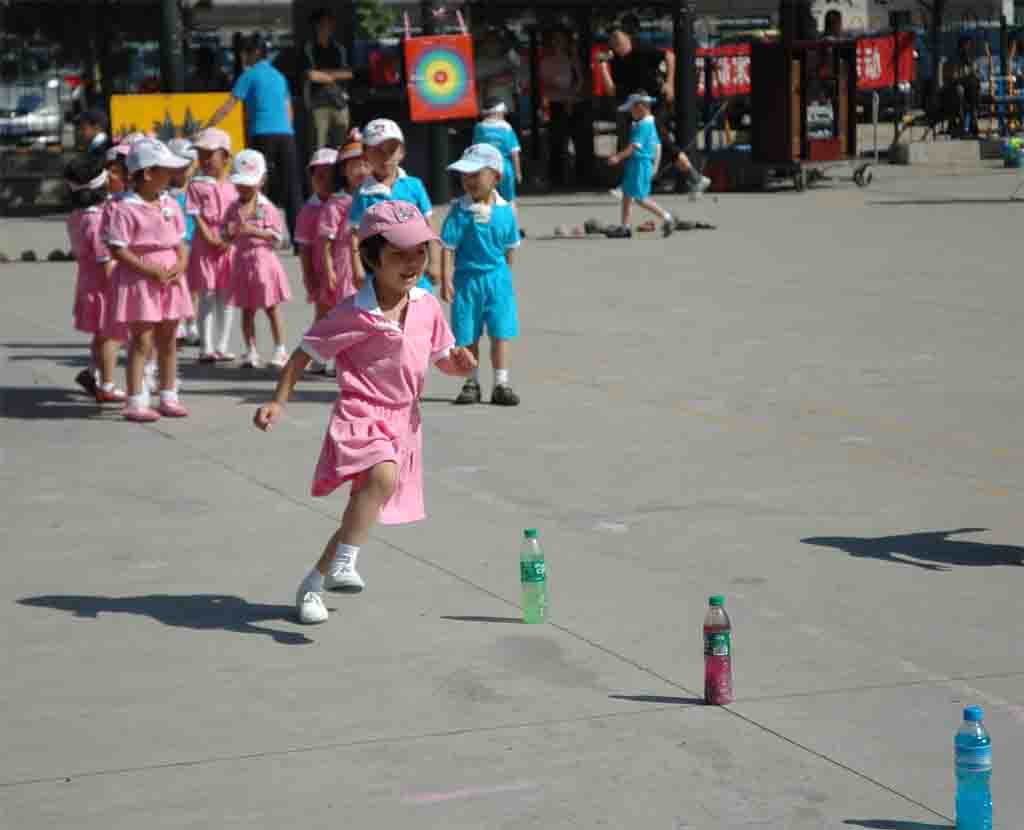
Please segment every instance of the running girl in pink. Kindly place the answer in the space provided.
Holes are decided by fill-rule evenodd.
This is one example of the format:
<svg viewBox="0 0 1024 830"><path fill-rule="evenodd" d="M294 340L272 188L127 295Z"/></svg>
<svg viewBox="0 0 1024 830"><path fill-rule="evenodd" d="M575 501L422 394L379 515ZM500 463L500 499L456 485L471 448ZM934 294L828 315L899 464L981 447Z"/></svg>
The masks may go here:
<svg viewBox="0 0 1024 830"><path fill-rule="evenodd" d="M175 155L161 142L154 139L142 139L132 145L126 164L133 183L133 191L112 203L105 219L103 237L117 263L115 320L128 324L132 336L128 358L128 401L123 413L126 419L138 422L153 421L161 416L184 417L189 413L178 401L177 384L176 336L178 321L192 315L192 305L184 275L189 253L184 240L186 230L184 216L175 199L166 193L173 171L187 165L187 160ZM144 361L155 345L159 364L159 405L156 411L150 407L149 393L144 383Z"/></svg>
<svg viewBox="0 0 1024 830"><path fill-rule="evenodd" d="M194 177L189 185L186 199L187 211L195 220L196 226L188 268L188 284L198 304L198 320L200 336L199 363L233 360L235 356L228 351L235 308L229 305L231 290L231 244L223 235L225 219L229 208L239 196L234 185L228 178L231 144L230 136L224 131L214 128L200 131L193 145L198 152L202 174Z"/></svg>
<svg viewBox="0 0 1024 830"><path fill-rule="evenodd" d="M422 483L422 436L418 403L431 362L446 374L466 377L477 364L469 350L457 346L437 298L416 286L426 265L429 244L438 238L416 207L403 201L380 202L367 210L359 226L360 253L368 275L361 289L307 331L301 347L293 352L279 380L273 401L257 410L253 423L266 431L279 419L292 391L310 360L336 360L339 391L313 478L312 495L326 496L348 481L353 486L340 527L328 541L321 557L299 586L296 598L298 618L303 623L324 623L329 615L320 595L322 590L360 591L366 586L356 569L357 556L375 523L397 524L417 521L425 517Z"/></svg>
<svg viewBox="0 0 1024 830"><path fill-rule="evenodd" d="M335 168L338 152L330 148L321 148L315 152L308 165L310 172L313 194L301 210L296 221L295 244L299 248L304 287L306 292L307 302L316 304L320 285L322 280L322 264L315 255L318 229L321 215L335 188ZM311 367L311 373L323 373L325 367ZM314 321L320 318L318 307L314 304Z"/></svg>
<svg viewBox="0 0 1024 830"><path fill-rule="evenodd" d="M75 379L100 403L124 402L126 393L116 388L113 378L119 347L128 336L127 328L114 322L111 272L113 265L109 251L101 239L101 226L109 176L101 160L92 155L82 155L73 160L65 169L65 179L74 209L68 220L68 232L72 250L78 262L78 273L73 311L75 329L92 334L90 367Z"/></svg>
<svg viewBox="0 0 1024 830"><path fill-rule="evenodd" d="M263 364L256 348L255 325L256 311L262 309L268 317L275 346L271 365L281 368L288 362L288 356L284 343L284 322L279 309L280 304L291 299L288 277L274 249L285 245L286 230L280 212L261 192L267 173L265 157L257 151L246 148L235 158L231 179L240 195L230 208L225 220L226 236L233 243L232 276L233 303L242 309L242 331L247 351L242 363L243 368L259 368Z"/></svg>

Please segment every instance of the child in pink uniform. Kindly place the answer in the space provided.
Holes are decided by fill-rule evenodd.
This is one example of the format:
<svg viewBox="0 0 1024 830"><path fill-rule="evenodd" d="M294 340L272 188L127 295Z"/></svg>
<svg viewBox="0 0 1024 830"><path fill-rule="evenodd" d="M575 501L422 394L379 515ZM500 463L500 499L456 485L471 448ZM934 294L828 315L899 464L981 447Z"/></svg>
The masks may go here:
<svg viewBox="0 0 1024 830"><path fill-rule="evenodd" d="M280 212L260 191L266 179L266 164L264 156L258 151L247 149L239 153L234 163L231 179L238 189L239 197L229 210L225 220L226 237L233 242L232 273L233 303L243 309L242 330L247 352L242 364L243 368L258 368L263 364L256 349L255 328L256 310L263 309L268 317L276 349L270 363L279 368L287 364L288 356L284 343L284 323L278 306L291 298L287 274L274 251L285 244L286 231Z"/></svg>
<svg viewBox="0 0 1024 830"><path fill-rule="evenodd" d="M416 286L428 258L428 245L438 238L416 207L403 201L382 202L367 209L359 229L360 252L369 275L358 293L344 301L306 333L302 346L293 353L279 380L273 402L260 408L253 419L257 427L267 431L280 417L287 400L310 359L336 360L339 391L312 482L312 495L324 496L351 480L351 494L339 529L330 539L316 565L301 582L295 599L300 622L323 623L328 615L320 594L323 589L357 591L366 586L355 568L359 550L377 520L385 524L409 523L424 518L421 459L422 439L418 404L428 366L433 362L443 373L465 377L477 363L467 349L454 346L454 339L437 298Z"/></svg>
<svg viewBox="0 0 1024 830"><path fill-rule="evenodd" d="M300 211L296 223L295 245L300 249L300 259L307 302L316 304L320 285L323 278L322 262L315 257L317 234L321 215L335 188L335 168L338 152L330 148L320 148L313 156L308 165L310 171L313 194ZM323 373L325 367L311 367L311 373ZM314 321L320 318L318 306L314 305Z"/></svg>
<svg viewBox="0 0 1024 830"><path fill-rule="evenodd" d="M90 368L75 379L101 403L123 402L126 394L114 386L113 375L120 343L127 339L127 328L114 323L112 306L113 294L111 277L112 263L109 251L102 242L100 234L104 202L107 196L108 174L102 162L93 156L83 155L70 162L64 172L74 210L68 220L68 232L72 250L78 262L78 269L73 316L75 328L92 335Z"/></svg>
<svg viewBox="0 0 1024 830"><path fill-rule="evenodd" d="M360 142L351 142L339 154L338 161L344 186L332 196L322 212L318 232L316 259L322 263L325 279L321 284L317 299L317 319L322 319L339 302L356 292L354 253L352 242L352 233L348 219L354 194L371 173Z"/></svg>
<svg viewBox="0 0 1024 830"><path fill-rule="evenodd" d="M188 161L173 154L163 143L153 139L142 139L132 145L127 161L127 168L132 177L134 191L113 202L105 219L103 236L117 264L115 319L128 325L132 335L128 361L128 401L123 414L127 420L139 422L153 421L161 416L184 417L189 413L179 402L176 384L176 335L178 320L192 315L192 304L184 277L188 256L185 241L185 220L176 200L166 193L173 171L186 165ZM160 383L160 401L157 411L150 407L149 393L144 383L144 360L155 346L158 355Z"/></svg>
<svg viewBox="0 0 1024 830"><path fill-rule="evenodd" d="M197 135L194 146L198 152L202 174L193 178L187 192L187 211L195 219L196 227L188 269L188 284L198 303L198 320L200 332L200 363L233 360L235 356L228 351L234 312L231 306L231 245L223 236L226 214L238 196L235 185L228 179L231 142L227 132L214 128L204 130Z"/></svg>

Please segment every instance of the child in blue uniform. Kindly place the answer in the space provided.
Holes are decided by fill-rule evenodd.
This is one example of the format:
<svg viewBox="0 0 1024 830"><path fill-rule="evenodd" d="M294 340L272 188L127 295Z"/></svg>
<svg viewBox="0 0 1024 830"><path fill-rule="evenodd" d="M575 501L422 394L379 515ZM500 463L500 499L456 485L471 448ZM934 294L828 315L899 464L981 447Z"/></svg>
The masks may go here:
<svg viewBox="0 0 1024 830"><path fill-rule="evenodd" d="M503 166L497 190L503 199L515 207L516 193L516 185L522 181L521 148L514 129L505 118L507 107L500 99L488 99L481 112L483 119L475 125L473 136L473 144L490 144L499 150L503 159Z"/></svg>
<svg viewBox="0 0 1024 830"><path fill-rule="evenodd" d="M433 212L432 203L421 180L406 173L400 166L405 156L404 134L396 123L388 119L375 119L367 124L362 133L366 157L372 172L355 193L349 215L349 224L353 228L354 274L356 286L361 286L365 277L358 251L359 242L357 232L362 218L368 208L382 201L405 201L415 205L429 222ZM419 287L432 292L434 284L440 281L441 273L440 250L436 242L430 242L426 274L420 279Z"/></svg>
<svg viewBox="0 0 1024 830"><path fill-rule="evenodd" d="M443 259L441 299L452 303L451 321L456 344L467 347L478 359L480 339L486 327L491 344L491 359L494 375L491 404L514 406L521 401L510 385L508 363L509 340L519 334L517 306L510 267L513 251L520 243L520 234L513 207L497 192L505 169L502 155L494 145L482 143L469 146L460 160L449 166L450 171L461 173L465 196L454 201L442 229ZM481 395L478 368L474 368L455 401L459 404L480 403Z"/></svg>
<svg viewBox="0 0 1024 830"><path fill-rule="evenodd" d="M614 166L625 160L625 168L621 185L622 197L622 226L629 230L633 202L662 219L662 235L668 237L674 230L674 220L671 213L657 205L650 197L653 174L660 160L661 146L650 105L656 100L641 91L630 95L619 110L623 112L630 112L633 119L628 146L624 150L609 157L608 164Z"/></svg>

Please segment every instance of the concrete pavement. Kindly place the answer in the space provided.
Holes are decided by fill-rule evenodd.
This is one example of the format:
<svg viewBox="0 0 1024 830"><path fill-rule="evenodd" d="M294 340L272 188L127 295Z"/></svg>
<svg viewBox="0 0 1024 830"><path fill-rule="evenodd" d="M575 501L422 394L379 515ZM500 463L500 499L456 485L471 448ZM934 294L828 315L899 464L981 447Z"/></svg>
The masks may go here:
<svg viewBox="0 0 1024 830"><path fill-rule="evenodd" d="M86 360L85 339L69 328L73 264L0 266L5 285L0 485L6 568L0 586L5 752L0 765L0 826L26 828L355 826L381 828L928 828L949 826L953 800L952 741L962 704L982 703L994 741L996 827L1024 823L1024 793L1013 783L1024 760L1024 685L1019 616L1024 528L1018 320L1024 294L1017 267L1023 206L1005 201L1017 180L999 170L954 176L883 167L871 189L831 188L669 203L683 217L710 219L721 229L660 239L526 242L515 267L525 331L515 347L512 379L524 402L518 409L450 406L458 381L434 375L425 398L427 522L376 531L359 564L369 588L359 597L330 596L331 621L308 629L292 620L293 590L337 522L345 497L312 500L306 493L335 387L322 379L303 383L281 427L266 436L248 426L254 407L271 392L273 374L182 364L187 420L132 427L79 395L71 379ZM702 707L700 625L708 594L723 592L734 623L737 702L727 709ZM517 551L522 528L539 527L550 564L553 622L537 627L517 623ZM613 221L618 209L609 199L526 199L523 223L534 235L593 216ZM61 223L4 220L0 250L60 246ZM308 307L293 301L286 314L293 343L308 319Z"/></svg>

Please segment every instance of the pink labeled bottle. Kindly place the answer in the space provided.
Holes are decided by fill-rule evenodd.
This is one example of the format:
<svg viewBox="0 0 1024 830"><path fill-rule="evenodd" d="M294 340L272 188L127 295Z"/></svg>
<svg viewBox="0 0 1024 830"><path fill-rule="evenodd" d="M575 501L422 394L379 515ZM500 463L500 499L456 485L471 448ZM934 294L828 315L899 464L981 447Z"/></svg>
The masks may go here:
<svg viewBox="0 0 1024 830"><path fill-rule="evenodd" d="M731 659L732 655L731 630L731 623L724 607L724 597L719 595L709 597L709 607L703 623L703 629L705 664L705 703L709 705L725 705L734 701Z"/></svg>

